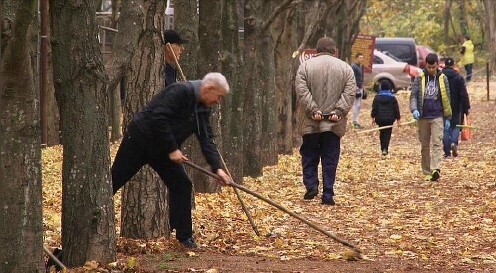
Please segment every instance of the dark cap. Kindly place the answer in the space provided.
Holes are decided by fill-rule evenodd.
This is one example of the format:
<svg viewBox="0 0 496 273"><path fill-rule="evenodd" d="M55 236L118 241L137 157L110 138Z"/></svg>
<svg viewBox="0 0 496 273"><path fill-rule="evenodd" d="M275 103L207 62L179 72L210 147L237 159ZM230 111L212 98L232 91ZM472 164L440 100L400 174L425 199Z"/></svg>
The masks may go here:
<svg viewBox="0 0 496 273"><path fill-rule="evenodd" d="M174 30L165 30L164 33L164 44L170 43L173 44L173 43L178 44L184 44L189 42L190 41L186 39L182 39L178 33Z"/></svg>
<svg viewBox="0 0 496 273"><path fill-rule="evenodd" d="M384 80L380 81L380 90L391 90L391 86L389 80Z"/></svg>
<svg viewBox="0 0 496 273"><path fill-rule="evenodd" d="M448 67L452 67L454 64L454 59L449 57L445 59L445 66Z"/></svg>

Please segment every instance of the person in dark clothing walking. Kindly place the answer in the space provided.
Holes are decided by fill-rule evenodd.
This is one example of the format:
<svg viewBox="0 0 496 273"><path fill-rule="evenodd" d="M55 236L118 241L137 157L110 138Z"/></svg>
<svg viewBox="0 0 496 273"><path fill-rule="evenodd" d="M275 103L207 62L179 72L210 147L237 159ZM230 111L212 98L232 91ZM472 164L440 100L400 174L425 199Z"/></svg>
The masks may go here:
<svg viewBox="0 0 496 273"><path fill-rule="evenodd" d="M363 67L364 57L362 53L357 53L355 56L355 62L351 66L353 70L355 76L356 82L356 93L354 103L352 108L353 128L358 129L363 128L359 123L359 114L361 106L362 99L365 91L363 87L364 79L364 72Z"/></svg>
<svg viewBox="0 0 496 273"><path fill-rule="evenodd" d="M179 34L174 30L165 30L164 33L164 47L165 69L164 67L165 73L165 81L164 88L171 84L176 83L178 77L176 64L174 58L174 54L178 62L184 49L184 44L188 43L189 40L181 38ZM168 43L171 45L170 47L166 44Z"/></svg>
<svg viewBox="0 0 496 273"><path fill-rule="evenodd" d="M445 63L445 67L442 71L448 78L449 85L450 99L452 111L452 116L450 126L444 128L443 141L443 145L444 155L446 158L451 156L458 157L458 142L460 130L457 126L461 123L461 118L463 114L468 115L470 111L470 102L464 78L456 71L454 69L454 60L451 58L446 58Z"/></svg>
<svg viewBox="0 0 496 273"><path fill-rule="evenodd" d="M392 93L390 84L388 80L384 80L380 82L380 91L375 97L373 101L371 115L373 122L377 124L379 127L393 125L396 119L399 124L399 122L401 117L398 102L394 94ZM390 141L392 132L392 128L386 128L380 130L380 143L382 155L385 156L388 154Z"/></svg>
<svg viewBox="0 0 496 273"><path fill-rule="evenodd" d="M176 237L183 246L190 248L198 247L193 239L191 211L191 203L192 183L186 173L182 163L188 159L181 151L181 144L194 133L199 141L202 152L211 168L220 178L219 182L223 185L231 184L231 179L221 167L221 159L213 139L212 129L209 123L210 107L221 102L221 99L229 93L229 86L224 76L219 73L208 73L202 80L181 82L170 85L156 94L144 109L135 115L129 124L122 140L111 169L113 188L114 194L123 186L146 164L156 171L169 190L170 228L176 230Z"/></svg>

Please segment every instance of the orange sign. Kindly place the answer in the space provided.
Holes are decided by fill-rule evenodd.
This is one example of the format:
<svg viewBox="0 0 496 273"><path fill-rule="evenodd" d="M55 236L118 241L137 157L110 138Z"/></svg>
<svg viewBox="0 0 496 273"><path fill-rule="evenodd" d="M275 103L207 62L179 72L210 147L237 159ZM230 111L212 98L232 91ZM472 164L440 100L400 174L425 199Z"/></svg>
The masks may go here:
<svg viewBox="0 0 496 273"><path fill-rule="evenodd" d="M359 34L356 38L351 50L352 54L352 59L354 60L356 54L359 53L363 54L364 58L364 62L363 64L365 73L371 73L372 69L373 59L373 53L375 46L375 36Z"/></svg>

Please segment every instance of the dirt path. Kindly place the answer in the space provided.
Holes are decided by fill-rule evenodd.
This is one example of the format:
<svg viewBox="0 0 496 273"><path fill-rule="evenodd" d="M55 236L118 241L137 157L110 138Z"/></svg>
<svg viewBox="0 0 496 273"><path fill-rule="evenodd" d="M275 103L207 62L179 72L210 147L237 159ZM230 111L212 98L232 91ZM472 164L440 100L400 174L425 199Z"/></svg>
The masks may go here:
<svg viewBox="0 0 496 273"><path fill-rule="evenodd" d="M264 169L263 177L244 180L245 186L265 196L316 223L326 230L360 247L367 259L358 261L348 261L344 259L347 248L282 212L248 195L243 196L262 235L256 238L231 189L226 188L221 194L197 194L194 215L195 238L203 250L190 252L179 248L173 239L144 242L119 239L119 271L112 272L370 272L418 273L423 272L496 272L496 101L487 102L484 83L471 83L469 87L474 123L478 128L470 141L459 143L460 156L443 161L440 182L424 182L420 167L420 145L416 138L416 126L407 126L393 129L392 143L388 157L380 156L378 133L359 134L351 129L342 140L342 151L335 188L337 205L333 207L322 206L318 197L311 201L302 201L304 190L301 181L300 157L296 151L293 156L281 156L278 165ZM44 214L46 241L52 245L60 244L60 211L60 187L49 184L59 174L44 174ZM373 128L368 119L373 96L364 102L360 121L367 129ZM404 123L411 119L407 104L409 92L398 93ZM104 272L79 268L69 272ZM49 155L50 160L60 161L60 155ZM130 264L135 265L133 270L129 269ZM495 90L492 99L496 98Z"/></svg>
<svg viewBox="0 0 496 273"><path fill-rule="evenodd" d="M246 180L245 185L302 215L355 244L363 250L367 259L353 262L343 259L346 248L290 217L250 197L245 197L264 237L256 239L230 190L218 195L198 195L195 222L198 242L203 245L203 251L191 252L172 251L170 255L156 254L140 260L144 270L152 272L415 272L496 272L496 121L496 102L487 102L483 83L472 83L469 87L472 105L472 114L477 130L470 141L460 143L460 156L443 161L441 181L437 183L425 182L420 170L420 145L416 139L416 127L394 128L390 155L381 158L377 133L361 134L351 130L343 140L342 153L336 185L336 200L338 205L334 207L323 207L318 200L302 201L303 190L298 155L280 157L279 166L267 168L262 178ZM411 119L407 104L409 93L400 91L399 98L404 122ZM367 123L372 97L364 103L361 115L363 124Z"/></svg>

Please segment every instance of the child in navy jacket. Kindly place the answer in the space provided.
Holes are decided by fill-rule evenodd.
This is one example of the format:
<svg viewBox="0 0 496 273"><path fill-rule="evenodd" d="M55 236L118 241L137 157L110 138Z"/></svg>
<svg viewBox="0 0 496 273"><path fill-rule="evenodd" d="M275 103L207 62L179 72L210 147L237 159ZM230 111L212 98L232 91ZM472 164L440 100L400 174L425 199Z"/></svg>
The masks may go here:
<svg viewBox="0 0 496 273"><path fill-rule="evenodd" d="M400 117L399 105L395 96L392 92L390 82L387 80L382 80L380 83L380 90L373 100L371 116L374 124L375 123L380 127L385 126L392 125L396 119L399 123ZM380 130L380 144L383 157L388 154L388 150L392 132L392 128L386 128Z"/></svg>

